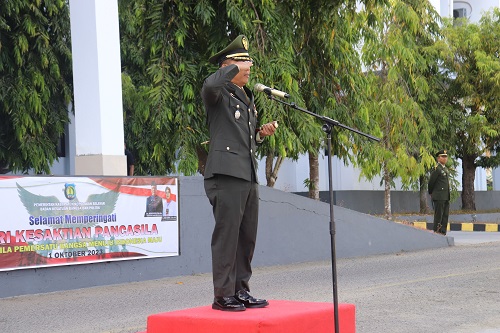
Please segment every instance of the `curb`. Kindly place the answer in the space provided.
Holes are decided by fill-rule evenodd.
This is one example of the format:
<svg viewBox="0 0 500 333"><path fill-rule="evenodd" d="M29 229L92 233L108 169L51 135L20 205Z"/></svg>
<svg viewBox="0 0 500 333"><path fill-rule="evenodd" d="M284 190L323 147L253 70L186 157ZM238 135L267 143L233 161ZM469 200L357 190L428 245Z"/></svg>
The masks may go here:
<svg viewBox="0 0 500 333"><path fill-rule="evenodd" d="M464 231L493 232L500 232L500 225L491 223L449 223L447 230L450 231ZM433 230L433 222L411 222L407 224L413 225L416 228L428 230Z"/></svg>

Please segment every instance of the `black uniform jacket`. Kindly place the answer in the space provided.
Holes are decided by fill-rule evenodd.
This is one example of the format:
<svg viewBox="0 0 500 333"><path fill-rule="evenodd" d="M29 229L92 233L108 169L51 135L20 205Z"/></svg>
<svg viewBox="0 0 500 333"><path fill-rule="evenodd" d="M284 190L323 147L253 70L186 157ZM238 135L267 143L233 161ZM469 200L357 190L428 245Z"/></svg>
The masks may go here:
<svg viewBox="0 0 500 333"><path fill-rule="evenodd" d="M217 174L223 174L251 181L253 176L257 182L255 153L256 143L257 113L254 102L254 96L248 88L244 87L245 92L230 81L236 76L239 71L238 67L233 64L219 69L205 80L201 93L205 108L210 135L209 152L204 176L205 180Z"/></svg>
<svg viewBox="0 0 500 333"><path fill-rule="evenodd" d="M429 180L428 187L428 191L432 198L432 200L450 200L450 196L449 177L448 171L440 164L438 164L431 174Z"/></svg>

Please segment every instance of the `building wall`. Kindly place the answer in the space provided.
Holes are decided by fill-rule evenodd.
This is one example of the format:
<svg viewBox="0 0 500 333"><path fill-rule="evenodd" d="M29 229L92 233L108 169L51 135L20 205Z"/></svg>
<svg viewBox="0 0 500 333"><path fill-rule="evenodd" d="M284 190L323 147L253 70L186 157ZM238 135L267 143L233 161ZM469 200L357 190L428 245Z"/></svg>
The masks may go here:
<svg viewBox="0 0 500 333"><path fill-rule="evenodd" d="M334 191L383 191L385 187L381 183L381 176L374 177L370 182L364 178L360 177L361 170L350 165L346 165L335 156L332 160L332 183ZM309 178L309 174L308 155L302 155L297 162L288 159L284 161L278 175L274 188L288 192L304 192L309 190L304 184L304 180ZM322 153L319 157L319 173L320 177L319 188L320 191L327 191L329 187L328 160ZM486 191L486 174L485 170L477 167L475 177L475 191ZM266 185L265 170L265 161L259 161L258 171L260 183ZM457 173L456 180L459 183L458 188L461 188L462 172L462 168L460 160L456 169ZM403 190L402 185L400 180L396 178L394 190L399 191ZM500 182L500 176L497 181Z"/></svg>
<svg viewBox="0 0 500 333"><path fill-rule="evenodd" d="M453 10L465 9L466 16L470 21L475 22L479 22L480 19L484 12L500 6L500 0L462 0L456 1L450 0L432 0L431 2L439 11L442 17L453 17ZM439 6L436 4L440 1Z"/></svg>
<svg viewBox="0 0 500 333"><path fill-rule="evenodd" d="M380 215L384 214L384 191L348 191L337 191L333 192L335 205L367 214ZM419 192L407 191L391 191L391 206L393 214L418 214L420 209L419 196ZM475 198L476 207L478 211L489 211L498 210L500 199L500 191L476 191ZM450 205L451 211L457 211L461 209L461 191L458 196ZM324 202L330 202L328 191L320 191L320 200ZM432 204L429 196L427 196L427 206L432 209ZM308 192L298 192L297 194L304 196L308 196Z"/></svg>

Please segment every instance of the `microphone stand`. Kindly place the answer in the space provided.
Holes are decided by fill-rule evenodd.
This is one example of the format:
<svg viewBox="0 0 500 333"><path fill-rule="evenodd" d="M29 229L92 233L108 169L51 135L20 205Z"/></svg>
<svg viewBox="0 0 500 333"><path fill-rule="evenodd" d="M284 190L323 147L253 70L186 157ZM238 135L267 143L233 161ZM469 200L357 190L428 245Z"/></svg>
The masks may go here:
<svg viewBox="0 0 500 333"><path fill-rule="evenodd" d="M331 133L334 126L340 127L366 137L374 141L380 142L380 139L347 126L339 122L328 117L319 115L296 105L294 102L289 103L279 99L274 98L271 93L271 91L264 91L267 95L269 99L273 100L297 110L301 111L317 118L324 122L322 129L327 135L328 170L329 182L330 221L331 256L332 268L333 296L334 314L334 333L340 333L339 329L338 308L337 275L336 262L335 234L336 234L334 215L334 209L333 186L332 178L331 143Z"/></svg>

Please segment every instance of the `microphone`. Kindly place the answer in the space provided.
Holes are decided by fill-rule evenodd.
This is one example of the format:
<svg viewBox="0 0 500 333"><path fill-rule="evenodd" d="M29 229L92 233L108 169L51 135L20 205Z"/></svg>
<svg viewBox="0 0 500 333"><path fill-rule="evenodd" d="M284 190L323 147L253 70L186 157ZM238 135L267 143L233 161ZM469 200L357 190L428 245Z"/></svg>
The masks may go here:
<svg viewBox="0 0 500 333"><path fill-rule="evenodd" d="M264 92L269 95L271 95L282 98L288 98L291 96L287 93L271 88L259 83L258 83L254 85L254 90L262 92Z"/></svg>

